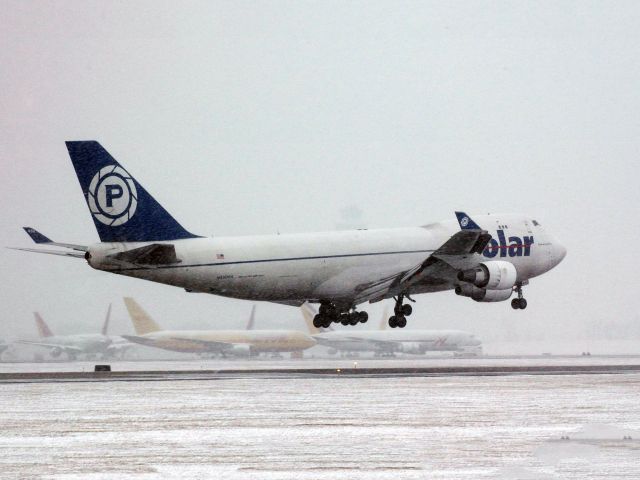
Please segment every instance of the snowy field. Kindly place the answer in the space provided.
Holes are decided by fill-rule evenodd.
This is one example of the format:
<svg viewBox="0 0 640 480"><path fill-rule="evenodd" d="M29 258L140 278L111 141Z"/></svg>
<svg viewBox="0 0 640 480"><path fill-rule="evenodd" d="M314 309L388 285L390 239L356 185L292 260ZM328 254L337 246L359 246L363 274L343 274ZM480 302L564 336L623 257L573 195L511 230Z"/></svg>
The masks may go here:
<svg viewBox="0 0 640 480"><path fill-rule="evenodd" d="M640 374L610 375L410 378L233 379L204 381L5 384L0 386L0 478L89 479L261 479L564 479L640 479Z"/></svg>

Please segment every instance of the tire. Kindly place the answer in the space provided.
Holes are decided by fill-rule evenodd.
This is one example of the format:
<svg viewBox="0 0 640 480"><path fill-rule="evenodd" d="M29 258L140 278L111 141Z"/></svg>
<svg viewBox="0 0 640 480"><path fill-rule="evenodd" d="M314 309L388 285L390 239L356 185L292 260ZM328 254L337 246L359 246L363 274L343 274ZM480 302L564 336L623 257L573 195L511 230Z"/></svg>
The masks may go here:
<svg viewBox="0 0 640 480"><path fill-rule="evenodd" d="M357 325L359 322L359 314L355 313L349 315L349 324L353 326Z"/></svg>
<svg viewBox="0 0 640 480"><path fill-rule="evenodd" d="M394 316L391 316L388 321L389 326L392 328L396 328L397 327L396 318L398 317Z"/></svg>
<svg viewBox="0 0 640 480"><path fill-rule="evenodd" d="M315 328L320 328L324 323L324 319L322 315L318 314L316 314L313 320L313 324Z"/></svg>
<svg viewBox="0 0 640 480"><path fill-rule="evenodd" d="M339 320L342 325L345 326L349 325L350 324L350 320L348 316L346 315L342 315Z"/></svg>
<svg viewBox="0 0 640 480"><path fill-rule="evenodd" d="M511 304L512 308L516 310L520 308L520 302L518 298L514 298L513 300L512 298Z"/></svg>
<svg viewBox="0 0 640 480"><path fill-rule="evenodd" d="M405 316L410 316L412 313L412 306L409 304L404 304L401 308L402 315Z"/></svg>
<svg viewBox="0 0 640 480"><path fill-rule="evenodd" d="M358 315L360 324L361 323L366 323L368 320L368 313L364 311L360 311Z"/></svg>
<svg viewBox="0 0 640 480"><path fill-rule="evenodd" d="M406 326L407 322L406 318L403 316L402 316L397 319L397 325L399 328L403 328Z"/></svg>
<svg viewBox="0 0 640 480"><path fill-rule="evenodd" d="M519 300L519 308L525 310L527 306L527 302L526 299L522 298L520 299Z"/></svg>

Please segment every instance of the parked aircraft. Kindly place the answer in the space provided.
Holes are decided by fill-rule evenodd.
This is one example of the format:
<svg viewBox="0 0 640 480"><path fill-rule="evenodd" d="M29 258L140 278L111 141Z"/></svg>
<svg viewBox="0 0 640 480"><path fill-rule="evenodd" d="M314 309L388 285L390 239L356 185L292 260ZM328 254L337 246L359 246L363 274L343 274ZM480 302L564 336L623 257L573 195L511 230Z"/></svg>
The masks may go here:
<svg viewBox="0 0 640 480"><path fill-rule="evenodd" d="M54 242L30 227L24 228L37 244L64 247L68 250L25 250L86 259L92 268L185 288L189 292L203 292L235 298L266 301L298 306L307 301L320 304L319 313L314 320L315 325L327 327L333 322L353 324L367 321L367 312L356 310L360 304L395 298L394 314L389 319L389 326L403 328L412 312L412 295L449 290L478 302L506 301L516 293L510 304L515 309L527 308L522 289L530 279L549 271L562 261L567 251L530 216L515 214L490 214L471 217L463 212L456 212L457 220L429 224L421 227L327 232L323 233L204 238L186 231L97 141L68 141L66 145L101 242L89 246Z"/></svg>
<svg viewBox="0 0 640 480"><path fill-rule="evenodd" d="M316 313L308 303L301 306L301 310L313 338L321 345L328 347L335 352L351 353L356 352L372 352L377 355L392 355L396 353L423 354L427 352L441 351L463 353L473 355L478 355L482 353L481 341L471 333L454 330L385 330L386 318L384 318L379 330L320 330L314 326L313 321Z"/></svg>
<svg viewBox="0 0 640 480"><path fill-rule="evenodd" d="M101 334L86 334L54 335L50 328L38 312L34 312L35 321L39 334L40 340L18 340L17 343L39 346L48 349L51 356L55 358L59 357L63 352L67 355L69 359L75 359L79 355L99 355L103 357L111 357L122 356L127 348L132 345L119 338L113 338L108 335L108 329L111 311L111 305L109 305L103 326Z"/></svg>
<svg viewBox="0 0 640 480"><path fill-rule="evenodd" d="M137 336L123 335L128 341L166 350L195 353L217 353L222 355L243 356L256 355L263 352L298 352L313 346L317 343L308 335L298 331L288 330L163 330L133 298L125 298L124 300L136 332Z"/></svg>

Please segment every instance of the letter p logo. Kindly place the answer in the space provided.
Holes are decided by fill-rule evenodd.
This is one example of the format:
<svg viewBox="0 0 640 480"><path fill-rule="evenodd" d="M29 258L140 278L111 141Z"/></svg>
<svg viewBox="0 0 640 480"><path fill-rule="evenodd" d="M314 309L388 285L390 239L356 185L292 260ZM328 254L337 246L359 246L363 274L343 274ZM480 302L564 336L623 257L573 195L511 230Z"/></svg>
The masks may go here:
<svg viewBox="0 0 640 480"><path fill-rule="evenodd" d="M114 227L122 225L129 221L136 211L138 201L135 183L129 174L121 167L113 165L102 167L94 176L87 191L87 201L94 218L101 223Z"/></svg>
<svg viewBox="0 0 640 480"><path fill-rule="evenodd" d="M105 185L106 191L106 206L109 208L113 208L113 199L117 199L122 197L124 192L122 186L117 184L112 185Z"/></svg>

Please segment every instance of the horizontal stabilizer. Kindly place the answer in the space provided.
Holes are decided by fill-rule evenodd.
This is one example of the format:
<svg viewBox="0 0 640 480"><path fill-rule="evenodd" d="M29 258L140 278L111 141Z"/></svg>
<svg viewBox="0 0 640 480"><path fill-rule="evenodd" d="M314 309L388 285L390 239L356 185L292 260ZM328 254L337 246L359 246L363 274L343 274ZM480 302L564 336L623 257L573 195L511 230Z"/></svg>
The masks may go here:
<svg viewBox="0 0 640 480"><path fill-rule="evenodd" d="M109 258L134 264L151 265L164 265L180 263L182 261L177 258L174 246L165 244L152 244L108 256Z"/></svg>
<svg viewBox="0 0 640 480"><path fill-rule="evenodd" d="M53 250L35 249L29 248L7 247L5 248L16 250L47 254L63 256L69 257L80 258L84 258L84 254L75 252L67 251Z"/></svg>

